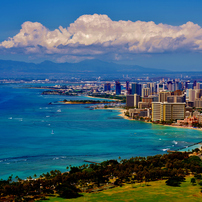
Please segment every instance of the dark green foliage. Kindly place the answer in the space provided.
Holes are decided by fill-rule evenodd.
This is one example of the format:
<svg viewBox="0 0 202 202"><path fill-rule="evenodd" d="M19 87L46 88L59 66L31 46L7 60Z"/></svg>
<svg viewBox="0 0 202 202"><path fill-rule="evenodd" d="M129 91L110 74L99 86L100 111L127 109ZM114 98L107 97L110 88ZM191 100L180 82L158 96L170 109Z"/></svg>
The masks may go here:
<svg viewBox="0 0 202 202"><path fill-rule="evenodd" d="M73 167L75 166L71 167L70 168L70 174L72 174L77 172L81 172L83 170L77 167Z"/></svg>
<svg viewBox="0 0 202 202"><path fill-rule="evenodd" d="M193 176L197 179L202 179L202 178L201 174L197 174L197 173Z"/></svg>
<svg viewBox="0 0 202 202"><path fill-rule="evenodd" d="M199 152L200 150L201 149L197 148L192 151L194 152Z"/></svg>
<svg viewBox="0 0 202 202"><path fill-rule="evenodd" d="M76 198L80 196L82 196L77 192L80 192L80 190L73 185L70 184L66 182L62 184L57 186L56 189L56 190L60 197L67 198Z"/></svg>
<svg viewBox="0 0 202 202"><path fill-rule="evenodd" d="M196 179L195 178L191 178L191 181L192 185L196 184Z"/></svg>
<svg viewBox="0 0 202 202"><path fill-rule="evenodd" d="M28 196L40 197L52 194L56 191L61 197L68 198L74 198L80 196L78 186L82 191L86 190L91 191L100 187L108 185L110 179L114 179L114 186L120 186L124 183L146 182L163 179L167 179L166 184L170 186L180 186L180 183L184 181L185 174L194 173L196 179L200 180L202 171L201 160L195 156L189 157L187 153L174 152L169 154L143 157L133 157L129 159L123 159L119 162L116 160L110 160L97 164L98 163L83 165L78 167L70 166L70 171L62 174L61 172L57 170L41 175L39 179L32 179L25 181L21 180L17 177L18 182L12 182L12 176L10 176L8 180L0 180L0 190L1 196L9 196L25 198Z"/></svg>
<svg viewBox="0 0 202 202"><path fill-rule="evenodd" d="M197 164L195 163L201 163L201 159L197 156L193 156L189 157L189 158L184 161L186 162L193 163Z"/></svg>
<svg viewBox="0 0 202 202"><path fill-rule="evenodd" d="M101 166L106 167L109 165L114 165L112 166L119 164L117 160L106 160L108 161L103 161L101 164Z"/></svg>
<svg viewBox="0 0 202 202"><path fill-rule="evenodd" d="M98 97L102 98L115 99L119 100L123 103L127 102L126 101L126 96L120 96L108 94L103 94L97 95L99 94L95 95L97 94L92 94L92 96L96 97L100 98Z"/></svg>
<svg viewBox="0 0 202 202"><path fill-rule="evenodd" d="M118 186L122 186L122 183L120 179L116 179L116 182L115 180L114 185Z"/></svg>
<svg viewBox="0 0 202 202"><path fill-rule="evenodd" d="M167 186L168 185L171 186L180 186L181 182L184 182L185 180L185 178L181 176L174 176L170 178L166 181Z"/></svg>

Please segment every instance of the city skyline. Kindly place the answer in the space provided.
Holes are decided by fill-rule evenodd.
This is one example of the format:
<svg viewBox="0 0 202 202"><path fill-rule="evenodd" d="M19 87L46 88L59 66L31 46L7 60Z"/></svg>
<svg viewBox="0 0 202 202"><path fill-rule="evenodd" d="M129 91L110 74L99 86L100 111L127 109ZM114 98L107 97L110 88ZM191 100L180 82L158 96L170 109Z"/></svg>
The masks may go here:
<svg viewBox="0 0 202 202"><path fill-rule="evenodd" d="M200 14L201 2L196 0L191 2L189 1L151 1L100 1L95 2L91 1L84 2L80 1L73 2L59 1L28 2L20 1L16 2L12 1L2 3L1 16L2 20L0 24L2 29L0 36L0 59L22 61L38 63L47 60L61 63L66 62L78 62L87 59L98 59L109 62L114 62L120 64L128 64L139 65L151 68L176 70L187 70L198 71L201 69L202 31L202 18Z"/></svg>

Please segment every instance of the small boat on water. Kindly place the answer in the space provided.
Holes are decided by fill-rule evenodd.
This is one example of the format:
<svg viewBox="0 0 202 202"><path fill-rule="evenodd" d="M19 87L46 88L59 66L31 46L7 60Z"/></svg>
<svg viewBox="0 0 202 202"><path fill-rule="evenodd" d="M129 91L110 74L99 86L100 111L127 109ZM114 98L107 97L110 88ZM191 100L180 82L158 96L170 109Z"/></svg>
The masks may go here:
<svg viewBox="0 0 202 202"><path fill-rule="evenodd" d="M54 134L54 131L52 130L51 134Z"/></svg>

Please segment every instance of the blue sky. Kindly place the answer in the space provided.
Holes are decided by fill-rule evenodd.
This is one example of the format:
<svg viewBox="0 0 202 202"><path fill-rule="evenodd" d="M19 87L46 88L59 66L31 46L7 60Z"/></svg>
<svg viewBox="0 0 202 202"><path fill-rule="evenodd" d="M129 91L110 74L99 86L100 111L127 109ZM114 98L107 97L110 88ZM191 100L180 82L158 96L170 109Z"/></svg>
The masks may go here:
<svg viewBox="0 0 202 202"><path fill-rule="evenodd" d="M201 49L198 40L201 36L199 32L202 25L202 13L201 15L202 4L202 0L180 0L176 1L170 0L127 0L123 1L119 0L76 0L72 1L66 0L36 0L32 1L28 0L2 0L0 8L0 25L1 29L0 36L0 43L5 42L0 51L0 59L8 59L35 62L40 62L44 60L52 60L58 62L77 62L86 59L93 59L93 58L120 63L135 64L147 67L178 69L197 70L201 69ZM22 24L28 21L41 23L39 24L25 24L24 31L29 27L30 36L34 29L30 31L30 27L34 27L38 30L37 34L44 38L41 30L46 29L50 31L58 30L60 26L68 30L71 23L75 24L71 31L72 36L65 34L58 36L61 43L54 44L49 51L49 46L44 45L45 43L41 43L42 38L36 42L26 42L22 37L14 40L13 36L19 34ZM126 34L129 26L133 27L130 33L135 33L138 19L142 24L138 27L144 27L144 32L147 36L151 34L153 28L158 34L158 45L153 44L153 40L148 40L145 46L135 47L142 39L131 39L132 41L123 38ZM82 31L88 38L97 35L102 31L95 23L103 22L111 27L118 26L112 32L113 34L108 41L93 39L89 42L82 39L77 35ZM170 35L163 39L159 34L159 30L163 28L163 32L168 32L168 27L164 26L158 26L158 24L169 25L178 27L189 22L194 23L185 27L181 36L179 38L179 29L177 33L173 26L171 31L175 32L169 40ZM129 20L134 24L127 23L118 37L120 39L119 43L112 37L123 28L123 24L116 25L119 20L126 22ZM86 31L89 27L85 20L91 22L92 17L94 19L93 23L98 32ZM13 38L13 44L8 44L8 37ZM69 38L72 43L64 41L64 36ZM196 33L195 28L199 34L192 36L191 30ZM155 25L151 24L145 24L142 22L149 22L153 21ZM186 35L187 29L190 29L190 33ZM88 14L87 18L81 17ZM109 35L109 30L104 34ZM23 40L23 45L18 41ZM98 17L93 15L98 13ZM174 44L170 48L170 43ZM70 44L73 44L74 50ZM74 23L77 19L78 23ZM149 30L147 34L147 26ZM130 38L130 34L126 37ZM77 44L75 52L75 44ZM57 45L58 49L54 49ZM200 26L197 29L196 25ZM184 34L186 39L183 39ZM83 28L85 26L85 33ZM53 35L58 33L52 33ZM128 49L125 51L121 50Z"/></svg>

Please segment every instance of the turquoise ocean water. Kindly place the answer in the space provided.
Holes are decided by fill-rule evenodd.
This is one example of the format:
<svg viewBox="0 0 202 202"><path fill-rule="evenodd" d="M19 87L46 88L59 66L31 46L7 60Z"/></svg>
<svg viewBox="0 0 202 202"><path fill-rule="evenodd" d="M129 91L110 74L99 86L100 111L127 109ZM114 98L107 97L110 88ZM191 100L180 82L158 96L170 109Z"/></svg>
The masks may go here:
<svg viewBox="0 0 202 202"><path fill-rule="evenodd" d="M166 153L166 149L176 149L198 142L202 140L202 132L194 130L181 129L156 125L135 121L125 120L118 116L119 112L114 110L90 110L84 105L47 105L50 102L67 99L90 99L83 97L74 97L51 95L41 95L42 89L35 89L21 88L21 85L8 84L6 85L0 85L0 178L7 179L8 176L12 174L21 178L25 178L35 174L39 175L48 171L58 169L64 172L68 165L83 165L85 160L99 162L109 159L128 158L135 156L146 156Z"/></svg>

